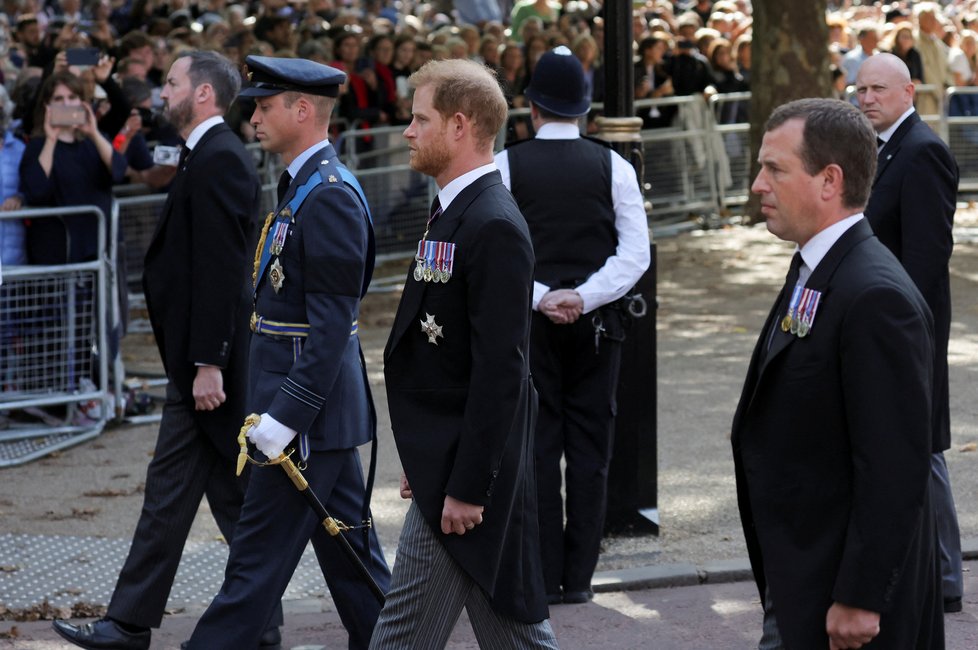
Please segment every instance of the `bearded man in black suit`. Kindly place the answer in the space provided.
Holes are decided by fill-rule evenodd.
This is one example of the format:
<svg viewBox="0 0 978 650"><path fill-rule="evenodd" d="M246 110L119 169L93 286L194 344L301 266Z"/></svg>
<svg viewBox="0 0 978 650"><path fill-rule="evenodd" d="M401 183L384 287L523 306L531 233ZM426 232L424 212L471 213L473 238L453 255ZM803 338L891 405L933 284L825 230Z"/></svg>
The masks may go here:
<svg viewBox="0 0 978 650"><path fill-rule="evenodd" d="M151 629L159 626L187 536L204 494L224 538L231 542L243 500L244 484L233 475L239 445L235 441L246 407L250 299L249 264L254 243L261 188L252 158L222 118L240 88L240 74L229 60L213 52L189 52L173 61L161 96L166 103L166 116L186 140L176 175L146 257L143 283L152 327L169 382L154 456L148 467L143 508L128 557L120 575L106 617L83 627L55 620L57 633L82 648L149 649ZM277 609L259 643L262 648L277 648L280 640L281 608Z"/></svg>
<svg viewBox="0 0 978 650"><path fill-rule="evenodd" d="M943 648L944 638L933 518L929 499L934 335L930 309L899 262L874 235L862 212L868 198L876 160L875 135L869 122L853 105L836 100L811 99L792 102L777 109L768 120L759 156L761 169L753 184L770 232L798 245L787 279L754 350L732 431L739 506L753 572L765 608L761 649L856 648L869 643L882 648Z"/></svg>

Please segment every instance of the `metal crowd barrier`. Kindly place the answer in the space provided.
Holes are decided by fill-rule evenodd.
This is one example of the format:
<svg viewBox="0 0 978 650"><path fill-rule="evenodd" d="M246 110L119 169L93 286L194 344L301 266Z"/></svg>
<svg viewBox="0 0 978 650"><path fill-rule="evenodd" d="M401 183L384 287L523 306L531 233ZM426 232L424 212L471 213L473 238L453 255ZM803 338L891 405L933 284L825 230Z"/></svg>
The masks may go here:
<svg viewBox="0 0 978 650"><path fill-rule="evenodd" d="M726 182L718 182L718 187L721 205L725 208L746 204L748 198L751 181L750 174L751 157L749 137L750 125L744 122L724 122L723 118L738 114L737 107L750 101L750 92L716 94L709 98L710 106L716 124L715 129L723 144L723 150L729 165L729 176Z"/></svg>
<svg viewBox="0 0 978 650"><path fill-rule="evenodd" d="M945 128L943 136L958 164L960 173L959 194L978 194L978 87L974 86L949 88L947 95L947 106L951 114L944 119Z"/></svg>
<svg viewBox="0 0 978 650"><path fill-rule="evenodd" d="M956 159L960 169L959 196L978 193L978 87L973 86L948 88L945 92L939 92L938 86L922 84L916 88L916 96L935 98L930 102L924 102L920 118L945 140ZM721 124L713 127L722 139L724 152L729 163L729 183L722 182L722 177L718 175L718 183L722 205L728 208L745 204L749 194L750 174L749 123ZM750 93L715 94L709 101L714 115L718 116L724 113L724 107L736 102L750 102ZM850 88L848 98L855 103L854 89Z"/></svg>
<svg viewBox="0 0 978 650"><path fill-rule="evenodd" d="M719 201L717 177L722 173L723 153L718 146L714 119L700 96L684 96L635 101L636 112L648 112L653 106L661 110L675 107L675 117L671 127L643 130L641 134L644 148L644 170L643 187L646 200L652 203L652 219L656 220L668 215L685 215L717 212Z"/></svg>
<svg viewBox="0 0 978 650"><path fill-rule="evenodd" d="M111 279L106 256L91 261L51 266L4 264L0 298L0 413L3 417L0 432L0 467L20 464L99 435L112 413L108 388L109 360L116 342L111 341ZM75 215L93 215L97 220L99 250L108 251L105 215L94 205L70 208L34 209L0 213L0 221L29 219L33 222Z"/></svg>

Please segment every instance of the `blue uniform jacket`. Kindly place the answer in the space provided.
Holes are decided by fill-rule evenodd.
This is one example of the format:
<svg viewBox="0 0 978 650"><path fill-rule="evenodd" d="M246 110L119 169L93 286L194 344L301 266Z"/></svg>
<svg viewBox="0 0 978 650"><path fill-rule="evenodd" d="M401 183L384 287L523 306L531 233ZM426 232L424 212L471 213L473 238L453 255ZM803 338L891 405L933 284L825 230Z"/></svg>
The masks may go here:
<svg viewBox="0 0 978 650"><path fill-rule="evenodd" d="M300 434L307 434L311 450L347 449L371 441L375 427L356 328L364 274L372 270L374 259L368 257L369 219L356 193L343 182L339 170L340 164L332 146L327 146L310 158L301 169L277 209L276 214L290 202L297 191L317 170L322 176L322 183L313 189L295 213L279 255L273 255L255 284L255 314L266 321L309 324L307 338L253 334L251 344L250 403L252 412L265 412ZM269 274L277 259L283 278L276 292Z"/></svg>

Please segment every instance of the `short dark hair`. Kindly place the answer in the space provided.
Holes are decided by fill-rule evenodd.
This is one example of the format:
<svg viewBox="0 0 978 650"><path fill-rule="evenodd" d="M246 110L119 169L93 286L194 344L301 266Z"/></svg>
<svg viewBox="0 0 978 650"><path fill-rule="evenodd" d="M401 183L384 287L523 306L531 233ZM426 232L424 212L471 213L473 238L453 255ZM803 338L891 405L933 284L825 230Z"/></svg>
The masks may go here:
<svg viewBox="0 0 978 650"><path fill-rule="evenodd" d="M791 120L799 119L804 121L801 149L798 154L808 175L816 174L831 164L837 164L843 171L843 184L842 200L846 208L863 208L867 203L876 169L877 155L876 133L868 119L854 106L848 102L836 99L811 98L793 101L778 107L765 123L764 132L775 130Z"/></svg>
<svg viewBox="0 0 978 650"><path fill-rule="evenodd" d="M25 14L17 17L15 27L15 31L18 32L23 31L27 27L34 24L38 24L38 20L36 14Z"/></svg>
<svg viewBox="0 0 978 650"><path fill-rule="evenodd" d="M152 39L144 33L137 31L131 31L121 38L118 44L119 59L124 58L130 54L133 50L140 49L148 46L152 47L153 43Z"/></svg>
<svg viewBox="0 0 978 650"><path fill-rule="evenodd" d="M226 111L236 97L241 87L241 76L239 71L233 63L225 57L213 51L197 50L181 53L177 58L189 58L191 63L187 73L194 88L206 83L210 84L214 90L217 107Z"/></svg>

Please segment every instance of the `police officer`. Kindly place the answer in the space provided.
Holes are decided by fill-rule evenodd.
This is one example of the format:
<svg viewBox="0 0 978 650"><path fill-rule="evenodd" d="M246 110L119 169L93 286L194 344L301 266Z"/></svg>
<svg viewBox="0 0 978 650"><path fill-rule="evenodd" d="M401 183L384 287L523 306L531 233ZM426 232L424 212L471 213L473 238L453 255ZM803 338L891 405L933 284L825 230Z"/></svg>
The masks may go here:
<svg viewBox="0 0 978 650"><path fill-rule="evenodd" d="M370 517L357 447L375 438L375 420L357 333L358 308L373 269L373 237L365 199L354 177L341 165L327 138L329 118L345 75L339 70L306 60L248 56L251 84L240 95L254 98L256 106L251 122L264 150L280 154L286 166L276 210L266 218L254 260L254 312L251 319L250 410L261 414L260 423L248 430L248 437L268 459L292 448L296 461L301 458L310 487L333 516L354 525ZM353 649L367 647L380 607L367 585L360 579L280 467L254 467L221 590L198 623L188 646L193 649L243 648L257 638L286 587L310 538ZM373 528L362 534L355 530L348 538L380 587L386 591L391 577Z"/></svg>
<svg viewBox="0 0 978 650"><path fill-rule="evenodd" d="M540 528L545 584L550 604L587 602L593 595L590 584L597 561L604 517L619 365L625 323L620 301L650 264L649 237L642 196L633 167L606 145L579 136L578 119L590 110L582 66L566 47L559 47L542 55L526 92L537 137L510 147L496 155L497 165L528 223L536 257L531 333L530 366L541 399L535 444ZM561 492L560 457L566 458L566 527Z"/></svg>

